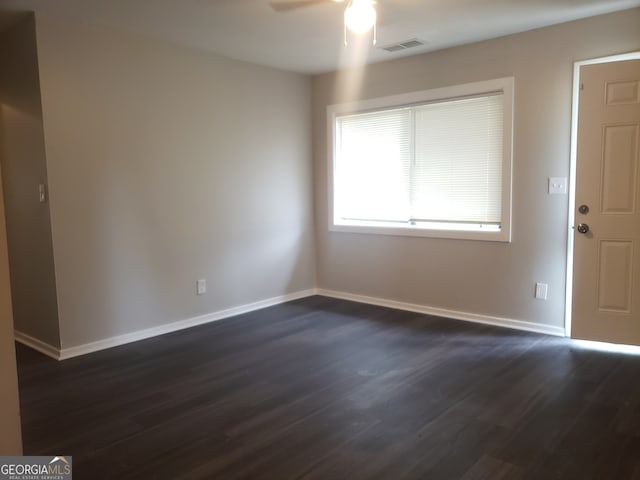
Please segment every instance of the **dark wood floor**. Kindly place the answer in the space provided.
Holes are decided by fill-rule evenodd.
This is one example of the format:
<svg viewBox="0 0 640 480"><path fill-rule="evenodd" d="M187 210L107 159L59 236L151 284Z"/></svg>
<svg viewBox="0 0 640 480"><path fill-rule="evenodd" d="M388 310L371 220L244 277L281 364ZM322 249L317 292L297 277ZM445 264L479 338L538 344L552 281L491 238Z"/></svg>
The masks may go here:
<svg viewBox="0 0 640 480"><path fill-rule="evenodd" d="M312 297L215 323L58 363L19 345L18 358L25 455L73 455L74 479L167 479L182 478L241 479L491 479L640 479L640 357L580 350L564 339L495 328L318 297Z"/></svg>

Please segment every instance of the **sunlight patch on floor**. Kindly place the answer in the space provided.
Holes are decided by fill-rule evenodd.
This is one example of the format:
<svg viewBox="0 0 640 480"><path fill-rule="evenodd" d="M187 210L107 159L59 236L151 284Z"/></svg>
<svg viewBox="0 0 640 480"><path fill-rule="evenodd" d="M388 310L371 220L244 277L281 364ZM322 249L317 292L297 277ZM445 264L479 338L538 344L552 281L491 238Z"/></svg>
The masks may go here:
<svg viewBox="0 0 640 480"><path fill-rule="evenodd" d="M640 346L629 345L609 343L583 340L572 340L572 344L580 348L611 353L619 353L635 355L640 355Z"/></svg>

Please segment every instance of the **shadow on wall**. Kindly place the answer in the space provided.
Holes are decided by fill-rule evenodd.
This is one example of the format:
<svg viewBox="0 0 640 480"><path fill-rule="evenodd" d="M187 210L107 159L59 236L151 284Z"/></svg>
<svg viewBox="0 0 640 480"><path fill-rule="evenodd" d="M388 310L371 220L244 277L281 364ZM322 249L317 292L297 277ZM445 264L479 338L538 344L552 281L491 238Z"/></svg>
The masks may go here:
<svg viewBox="0 0 640 480"><path fill-rule="evenodd" d="M55 347L60 345L50 220L48 204L39 202L39 185L46 185L46 169L44 163L44 150L41 118L28 111L2 104L0 114L2 120L0 134L2 138L0 160L3 173L3 186L6 211L6 223L15 329Z"/></svg>
<svg viewBox="0 0 640 480"><path fill-rule="evenodd" d="M30 15L0 33L0 63L2 70L0 77L0 113L2 117L0 161L2 169L14 323L16 330L52 346L60 346L55 277L49 206L47 202L41 202L39 196L39 185L47 186L47 169L45 157L44 137L34 16Z"/></svg>

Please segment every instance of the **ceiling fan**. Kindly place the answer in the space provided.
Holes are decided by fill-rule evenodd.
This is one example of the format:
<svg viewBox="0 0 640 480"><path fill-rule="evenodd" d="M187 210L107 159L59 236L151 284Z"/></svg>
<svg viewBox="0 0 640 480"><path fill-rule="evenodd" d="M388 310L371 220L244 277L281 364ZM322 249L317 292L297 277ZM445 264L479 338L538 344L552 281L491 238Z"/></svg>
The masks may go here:
<svg viewBox="0 0 640 480"><path fill-rule="evenodd" d="M343 3L345 0L292 0L288 1L272 1L270 4L271 8L278 12L282 12L307 7L328 3Z"/></svg>
<svg viewBox="0 0 640 480"><path fill-rule="evenodd" d="M365 33L373 28L373 43L375 46L376 40L376 27L377 13L375 8L376 0L287 0L285 1L272 1L270 4L271 8L277 12L283 12L329 3L346 3L347 5L344 14L344 43L347 44L347 29L357 34Z"/></svg>

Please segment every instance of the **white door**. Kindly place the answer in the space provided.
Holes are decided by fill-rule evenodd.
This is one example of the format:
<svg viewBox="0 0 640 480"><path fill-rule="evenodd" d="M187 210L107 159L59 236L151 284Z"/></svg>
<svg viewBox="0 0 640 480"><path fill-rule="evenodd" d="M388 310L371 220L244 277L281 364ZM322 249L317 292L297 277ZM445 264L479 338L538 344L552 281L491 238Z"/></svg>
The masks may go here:
<svg viewBox="0 0 640 480"><path fill-rule="evenodd" d="M572 318L572 337L576 338L634 345L640 345L640 59L582 66L580 70L580 84L578 115L574 237Z"/></svg>

